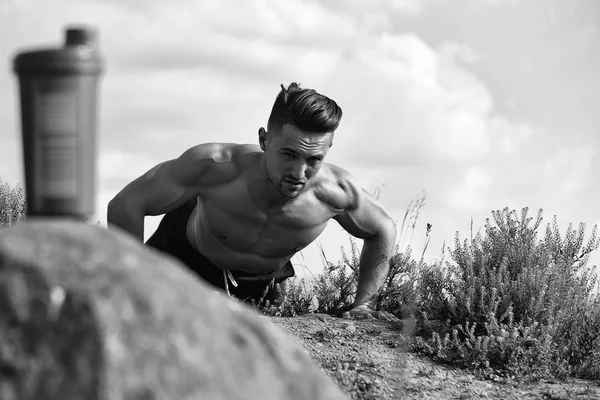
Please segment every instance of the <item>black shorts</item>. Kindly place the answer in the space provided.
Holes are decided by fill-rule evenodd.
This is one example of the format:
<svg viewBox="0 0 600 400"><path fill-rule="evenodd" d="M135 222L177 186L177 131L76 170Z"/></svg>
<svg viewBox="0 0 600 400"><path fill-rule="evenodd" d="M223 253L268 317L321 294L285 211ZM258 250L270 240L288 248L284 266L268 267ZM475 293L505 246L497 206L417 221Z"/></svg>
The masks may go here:
<svg viewBox="0 0 600 400"><path fill-rule="evenodd" d="M219 289L225 289L225 280L223 270L219 268L191 246L187 238L186 231L187 224L197 200L195 199L164 215L156 231L144 244L171 255L179 259L196 275ZM279 294L273 284L280 283L296 274L290 261L267 277L254 275L238 270L229 271L239 286L235 287L229 280L228 285L229 292L239 299L249 301L253 299L257 302L262 299L277 303Z"/></svg>

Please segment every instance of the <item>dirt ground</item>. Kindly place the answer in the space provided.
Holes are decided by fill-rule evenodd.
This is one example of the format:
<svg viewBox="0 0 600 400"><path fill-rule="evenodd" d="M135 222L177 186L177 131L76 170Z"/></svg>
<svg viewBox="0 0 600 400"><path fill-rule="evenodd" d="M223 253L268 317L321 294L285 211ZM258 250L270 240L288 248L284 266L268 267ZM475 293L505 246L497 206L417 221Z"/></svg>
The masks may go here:
<svg viewBox="0 0 600 400"><path fill-rule="evenodd" d="M494 381L480 379L463 370L435 363L426 357L406 351L406 342L401 336L403 324L377 320L348 320L321 314L310 314L305 316L291 318L265 317L282 329L297 338L324 372L339 382L352 399L533 399L600 399L600 382L573 380L566 382L539 382L535 384L524 384L511 381Z"/></svg>

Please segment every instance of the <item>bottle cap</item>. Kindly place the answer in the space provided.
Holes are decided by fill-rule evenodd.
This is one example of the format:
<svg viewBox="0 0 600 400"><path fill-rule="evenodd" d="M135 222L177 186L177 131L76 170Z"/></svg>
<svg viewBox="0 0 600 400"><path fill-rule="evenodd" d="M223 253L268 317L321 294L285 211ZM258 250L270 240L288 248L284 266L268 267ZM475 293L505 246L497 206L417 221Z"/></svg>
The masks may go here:
<svg viewBox="0 0 600 400"><path fill-rule="evenodd" d="M77 74L89 74L98 75L104 70L104 62L97 49L97 34L96 29L88 26L68 26L65 31L65 40L63 48L53 48L33 49L17 54L13 62L13 70L19 75L27 76L28 75L54 75Z"/></svg>
<svg viewBox="0 0 600 400"><path fill-rule="evenodd" d="M96 45L97 33L96 29L91 27L81 26L71 26L66 28L65 35L65 46L85 46L95 49Z"/></svg>

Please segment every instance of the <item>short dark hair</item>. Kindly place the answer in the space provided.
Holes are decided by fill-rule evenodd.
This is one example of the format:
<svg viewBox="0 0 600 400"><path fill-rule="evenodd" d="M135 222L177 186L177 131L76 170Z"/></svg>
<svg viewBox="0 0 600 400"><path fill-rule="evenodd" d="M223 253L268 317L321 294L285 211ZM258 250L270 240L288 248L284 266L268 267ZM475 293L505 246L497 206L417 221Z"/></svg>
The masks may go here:
<svg viewBox="0 0 600 400"><path fill-rule="evenodd" d="M307 132L321 133L332 132L336 130L339 125L342 115L342 111L336 102L325 96L320 94L313 89L302 89L298 83L294 82L289 85L287 89L281 84L281 90L275 100L268 122L268 129L278 129L285 124L291 124Z"/></svg>

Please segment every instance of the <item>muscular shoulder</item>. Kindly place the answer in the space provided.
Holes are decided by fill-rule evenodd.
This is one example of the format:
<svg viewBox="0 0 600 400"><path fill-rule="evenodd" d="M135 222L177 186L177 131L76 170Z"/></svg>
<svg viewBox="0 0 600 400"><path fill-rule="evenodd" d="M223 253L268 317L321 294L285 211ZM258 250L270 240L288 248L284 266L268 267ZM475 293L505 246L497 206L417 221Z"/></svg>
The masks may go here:
<svg viewBox="0 0 600 400"><path fill-rule="evenodd" d="M364 239L372 238L377 235L381 235L387 239L388 243L392 243L395 239L396 229L395 223L390 215L380 203L370 194L360 187L355 177L347 171L338 167L334 167L332 171L336 184L344 202L342 207L336 210L337 212L334 218L347 232L356 237Z"/></svg>
<svg viewBox="0 0 600 400"><path fill-rule="evenodd" d="M243 163L246 155L259 151L261 147L247 144L225 143L205 143L193 147L184 152L177 162L183 170L187 170L198 186L211 186L225 183L237 178L243 169Z"/></svg>
<svg viewBox="0 0 600 400"><path fill-rule="evenodd" d="M356 204L361 188L356 179L350 172L338 166L331 164L324 164L320 172L322 173L318 194L321 199L337 210L341 211L353 208Z"/></svg>
<svg viewBox="0 0 600 400"><path fill-rule="evenodd" d="M211 160L215 162L235 162L246 154L252 153L260 151L259 145L230 143L218 143L206 143L195 146L187 150L184 154L188 159L188 161L192 161Z"/></svg>

